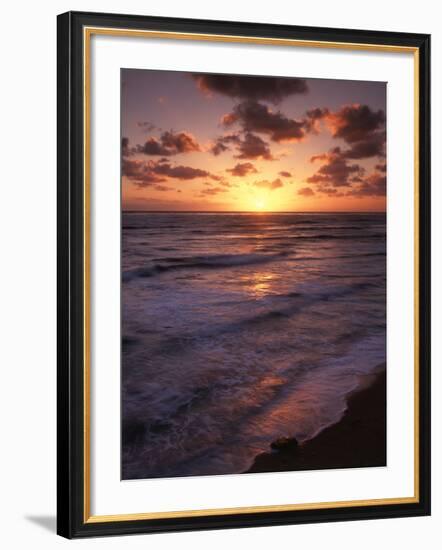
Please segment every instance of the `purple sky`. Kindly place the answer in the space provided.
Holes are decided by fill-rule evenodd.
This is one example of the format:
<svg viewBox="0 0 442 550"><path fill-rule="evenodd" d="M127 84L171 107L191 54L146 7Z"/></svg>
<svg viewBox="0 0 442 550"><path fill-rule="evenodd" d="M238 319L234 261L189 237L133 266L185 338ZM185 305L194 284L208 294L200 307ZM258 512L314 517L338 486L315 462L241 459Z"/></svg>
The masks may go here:
<svg viewBox="0 0 442 550"><path fill-rule="evenodd" d="M122 83L122 138L123 208L127 210L287 211L340 211L385 210L386 165L385 150L386 83L375 82L185 73L181 72L123 69L121 73Z"/></svg>

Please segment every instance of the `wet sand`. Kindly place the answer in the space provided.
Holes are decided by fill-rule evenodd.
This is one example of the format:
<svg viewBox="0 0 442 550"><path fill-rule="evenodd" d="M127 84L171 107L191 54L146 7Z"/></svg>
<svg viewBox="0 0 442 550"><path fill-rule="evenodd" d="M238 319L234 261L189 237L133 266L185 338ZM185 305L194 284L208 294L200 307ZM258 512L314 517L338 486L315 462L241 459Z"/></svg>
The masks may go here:
<svg viewBox="0 0 442 550"><path fill-rule="evenodd" d="M272 445L281 448L258 455L250 469L246 473L347 468L386 466L386 373L384 369L371 380L371 384L354 393L349 397L347 410L341 420L336 424L325 429L314 438L298 446L295 440L288 440Z"/></svg>

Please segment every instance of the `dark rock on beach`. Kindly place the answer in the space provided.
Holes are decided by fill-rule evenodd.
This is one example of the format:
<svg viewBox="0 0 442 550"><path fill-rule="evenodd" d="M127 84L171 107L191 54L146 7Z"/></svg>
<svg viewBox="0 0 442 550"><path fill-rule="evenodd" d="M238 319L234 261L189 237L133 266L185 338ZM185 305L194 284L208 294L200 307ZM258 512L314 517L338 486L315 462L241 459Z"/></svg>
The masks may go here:
<svg viewBox="0 0 442 550"><path fill-rule="evenodd" d="M271 444L273 452L263 453L257 456L247 473L308 470L386 466L386 374L384 369L375 378L369 386L366 385L349 397L347 410L341 420L337 423L324 429L315 438L299 445L295 439L287 438L279 439Z"/></svg>

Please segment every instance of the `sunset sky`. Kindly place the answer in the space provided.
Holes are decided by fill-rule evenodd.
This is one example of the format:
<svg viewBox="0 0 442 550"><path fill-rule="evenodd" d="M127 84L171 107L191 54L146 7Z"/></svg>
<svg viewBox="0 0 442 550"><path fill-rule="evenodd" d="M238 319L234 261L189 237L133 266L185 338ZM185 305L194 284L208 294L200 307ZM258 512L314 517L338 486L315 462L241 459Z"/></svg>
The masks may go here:
<svg viewBox="0 0 442 550"><path fill-rule="evenodd" d="M379 82L372 82L209 74L123 69L121 73L122 83L122 191L123 210L219 211L385 211L386 189L386 84Z"/></svg>

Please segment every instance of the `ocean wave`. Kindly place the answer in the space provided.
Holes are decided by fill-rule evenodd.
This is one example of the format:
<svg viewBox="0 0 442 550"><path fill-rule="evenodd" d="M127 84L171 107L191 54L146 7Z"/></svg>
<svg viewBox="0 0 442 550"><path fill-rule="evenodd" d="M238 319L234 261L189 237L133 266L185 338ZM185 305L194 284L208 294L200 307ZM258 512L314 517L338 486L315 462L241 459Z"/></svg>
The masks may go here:
<svg viewBox="0 0 442 550"><path fill-rule="evenodd" d="M335 342L341 346L345 344L340 356L326 356L313 365L293 359L275 373L273 379L269 382L265 361L257 359L252 370L245 364L231 364L231 377L227 380L221 375L207 378L191 370L184 377L178 372L163 381L161 393L156 384L149 381L142 386L142 395L126 394L123 421L124 479L238 473L247 469L257 454L266 450L276 438L286 436L294 437L301 443L313 438L325 428L337 422L346 410L348 396L385 361L381 336L366 336L364 331L356 331Z"/></svg>
<svg viewBox="0 0 442 550"><path fill-rule="evenodd" d="M229 305L235 310L248 312L234 320L218 322L200 326L198 330L189 335L183 332L177 332L159 340L150 347L152 357L161 356L166 348L169 357L178 357L194 347L197 342L199 346L234 334L239 339L244 335L255 333L257 338L264 331L287 331L292 321L298 316L321 303L337 302L365 292L377 287L377 282L359 282L349 285L338 285L321 290L314 284L305 284L299 287L299 290L273 295L262 302L258 307L258 311L252 312L257 303L249 303L249 308L246 302L237 302Z"/></svg>
<svg viewBox="0 0 442 550"><path fill-rule="evenodd" d="M149 278L163 273L180 269L213 269L237 267L242 266L264 264L279 260L287 256L287 252L282 252L277 254L256 254L256 253L232 255L219 255L197 256L186 258L166 258L162 261L168 261L171 263L157 263L148 267L143 267L126 270L122 275L123 282L128 282L136 278Z"/></svg>
<svg viewBox="0 0 442 550"><path fill-rule="evenodd" d="M212 215L149 215L127 216L122 245L123 276L122 295L122 479L228 474L246 471L256 455L269 449L269 444L280 437L295 437L301 444L340 418L345 411L347 395L385 359L385 282L386 278L385 237L380 216L309 215L265 216Z"/></svg>
<svg viewBox="0 0 442 550"><path fill-rule="evenodd" d="M289 319L301 311L310 306L319 302L327 302L346 297L377 286L377 284L372 282L359 282L346 286L323 291L316 291L312 290L308 292L291 292L274 296L274 298L288 300L288 305L283 308L276 308L245 319L234 325L236 330L239 325L246 325L262 323L270 321Z"/></svg>

